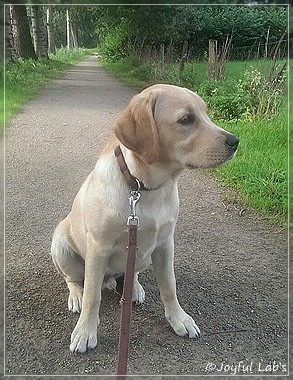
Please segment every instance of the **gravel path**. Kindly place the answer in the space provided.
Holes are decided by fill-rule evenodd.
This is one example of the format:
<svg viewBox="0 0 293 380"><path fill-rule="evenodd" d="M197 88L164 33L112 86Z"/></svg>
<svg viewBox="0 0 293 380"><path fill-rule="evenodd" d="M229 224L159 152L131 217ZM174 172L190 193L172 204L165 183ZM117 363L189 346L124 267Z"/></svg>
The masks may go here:
<svg viewBox="0 0 293 380"><path fill-rule="evenodd" d="M91 57L72 68L59 79L46 86L38 98L25 106L6 130L6 318L5 375L20 375L59 375L66 379L73 375L114 375L116 370L119 318L119 296L105 289L103 296L97 348L83 355L71 354L69 350L70 336L78 317L67 310L67 290L64 282L55 271L49 253L52 233L56 225L69 211L74 197L84 179L91 170L111 131L115 119L137 90L126 87L99 68L96 57ZM180 179L181 208L176 234L176 274L179 299L184 309L194 317L202 332L202 338L197 341L179 337L174 334L166 321L151 268L141 275L141 281L146 291L146 302L135 308L133 314L129 374L145 374L150 379L157 375L198 375L209 374L227 376L234 372L237 376L245 373L253 375L284 374L287 365L287 233L257 214L228 202L227 189L220 187L210 172L186 171Z"/></svg>

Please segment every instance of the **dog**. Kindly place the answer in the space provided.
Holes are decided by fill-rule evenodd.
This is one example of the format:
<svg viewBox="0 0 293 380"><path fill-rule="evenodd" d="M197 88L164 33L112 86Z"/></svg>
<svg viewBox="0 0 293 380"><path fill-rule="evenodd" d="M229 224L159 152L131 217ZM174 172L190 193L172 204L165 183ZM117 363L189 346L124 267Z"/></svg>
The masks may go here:
<svg viewBox="0 0 293 380"><path fill-rule="evenodd" d="M239 138L214 124L209 118L206 103L195 93L185 88L163 84L157 84L146 89L133 97L129 104L116 121L111 139L100 155L95 167L84 182L74 200L70 213L56 228L52 238L51 255L55 266L66 282L69 290L68 309L81 314L71 336L70 351L82 353L97 346L97 327L100 323L99 314L102 287L115 288L116 284L115 275L124 273L126 264L128 233L126 223L130 211L128 201L130 185L121 171L114 152L115 148L119 146L129 173L143 185L137 211L141 225L138 232L138 245L132 301L141 304L145 298L145 292L138 279L138 274L152 263L167 321L178 335L197 339L200 335L200 330L191 316L182 309L177 299L174 269L174 231L178 215L179 205L177 184L180 173L185 169L218 167L233 158L238 146Z"/></svg>

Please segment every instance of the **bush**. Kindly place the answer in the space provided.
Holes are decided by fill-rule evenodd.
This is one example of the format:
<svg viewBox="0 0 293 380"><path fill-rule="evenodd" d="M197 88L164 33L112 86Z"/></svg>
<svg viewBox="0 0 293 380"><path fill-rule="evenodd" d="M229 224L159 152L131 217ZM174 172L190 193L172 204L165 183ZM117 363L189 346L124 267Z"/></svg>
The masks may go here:
<svg viewBox="0 0 293 380"><path fill-rule="evenodd" d="M202 82L198 89L199 94L208 102L214 113L217 118L230 120L243 118L252 120L260 116L265 116L268 118L272 118L278 113L282 103L284 102L284 96L285 88L284 84L285 78L285 72L282 67L277 67L272 69L266 74L261 72L257 69L252 69L244 73L243 78L223 81L225 82L206 81Z"/></svg>
<svg viewBox="0 0 293 380"><path fill-rule="evenodd" d="M199 95L203 97L207 102L209 106L213 111L215 117L219 119L227 119L229 120L242 118L245 114L249 112L250 96L245 92L243 87L239 85L239 82L235 80L228 80L224 82L205 81L200 84L198 90Z"/></svg>
<svg viewBox="0 0 293 380"><path fill-rule="evenodd" d="M101 46L101 52L104 62L112 62L114 63L122 60L127 57L128 36L127 27L122 23L116 27L110 32L105 37Z"/></svg>

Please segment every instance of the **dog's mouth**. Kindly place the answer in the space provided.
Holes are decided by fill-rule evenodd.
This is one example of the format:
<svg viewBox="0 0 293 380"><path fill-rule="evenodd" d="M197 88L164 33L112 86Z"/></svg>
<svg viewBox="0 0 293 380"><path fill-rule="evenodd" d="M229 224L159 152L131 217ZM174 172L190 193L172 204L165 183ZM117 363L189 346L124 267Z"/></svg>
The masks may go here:
<svg viewBox="0 0 293 380"><path fill-rule="evenodd" d="M237 154L237 150L236 150L227 158L226 162L232 160L235 156Z"/></svg>
<svg viewBox="0 0 293 380"><path fill-rule="evenodd" d="M233 159L233 158L236 154L237 151L234 152L228 156L224 157L220 159L217 159L213 161L207 162L205 162L199 165L195 165L190 163L188 163L185 165L186 169L191 170L198 169L203 168L201 169L208 168L216 168L223 165L229 161Z"/></svg>

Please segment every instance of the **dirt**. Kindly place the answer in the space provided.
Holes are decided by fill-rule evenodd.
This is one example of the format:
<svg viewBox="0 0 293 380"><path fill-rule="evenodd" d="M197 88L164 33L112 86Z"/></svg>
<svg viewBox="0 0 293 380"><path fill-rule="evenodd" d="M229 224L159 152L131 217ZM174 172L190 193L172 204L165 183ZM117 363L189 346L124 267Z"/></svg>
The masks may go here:
<svg viewBox="0 0 293 380"><path fill-rule="evenodd" d="M56 225L69 211L74 197L84 179L91 170L112 129L116 117L138 90L126 87L98 66L96 57L91 57L72 68L60 78L45 87L37 99L27 104L6 129L5 147L6 151L6 242L5 257L6 269L5 292L5 376L22 375L22 379L29 375L59 375L64 379L77 375L115 375L116 367L119 321L120 317L119 294L104 290L101 308L101 324L98 329L98 347L85 354L70 354L69 349L70 335L79 317L67 311L67 288L61 277L56 273L49 254L52 233ZM219 185L212 172L198 171L185 171L180 180L180 212L175 239L175 267L179 300L184 309L194 317L202 332L201 340L176 337L166 321L151 267L139 277L146 291L145 304L134 307L129 364L129 375L144 375L148 378L184 375L220 375L224 378L232 374L260 376L268 374L278 376L288 374L287 287L287 231L253 211L229 201L229 190Z"/></svg>

